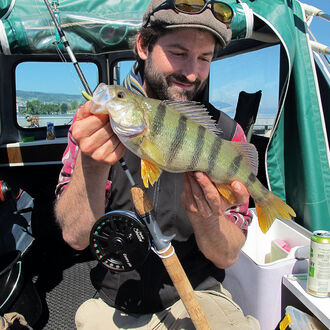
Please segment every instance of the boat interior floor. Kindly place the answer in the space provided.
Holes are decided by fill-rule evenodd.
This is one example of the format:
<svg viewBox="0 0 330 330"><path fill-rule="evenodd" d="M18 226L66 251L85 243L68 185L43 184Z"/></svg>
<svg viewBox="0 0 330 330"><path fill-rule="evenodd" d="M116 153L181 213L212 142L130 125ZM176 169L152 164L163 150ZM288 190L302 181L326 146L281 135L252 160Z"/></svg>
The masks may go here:
<svg viewBox="0 0 330 330"><path fill-rule="evenodd" d="M33 330L50 329L59 329L63 330L70 329L75 329L75 325L74 320L76 311L81 304L88 299L97 297L97 291L93 286L90 279L90 270L98 263L92 257L89 251L77 252L66 246L64 242L60 244L56 244L56 249L45 249L45 244L34 244L23 259L27 276L27 280L31 279L40 298L41 306L40 313L37 321L33 321Z"/></svg>

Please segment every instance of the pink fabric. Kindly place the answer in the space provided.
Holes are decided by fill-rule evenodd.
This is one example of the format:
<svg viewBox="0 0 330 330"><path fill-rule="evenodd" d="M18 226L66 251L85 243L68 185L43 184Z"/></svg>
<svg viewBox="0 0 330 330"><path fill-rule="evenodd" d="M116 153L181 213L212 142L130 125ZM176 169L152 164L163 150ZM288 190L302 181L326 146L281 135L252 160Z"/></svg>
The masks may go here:
<svg viewBox="0 0 330 330"><path fill-rule="evenodd" d="M63 166L59 175L58 183L56 187L55 194L58 199L67 186L67 185L71 180L76 162L77 154L78 156L79 147L76 141L72 135L72 126L76 119L76 114L73 119L72 124L68 132L68 144L63 154L62 160ZM107 179L106 190L106 197L109 197L110 193L111 186L111 182Z"/></svg>
<svg viewBox="0 0 330 330"><path fill-rule="evenodd" d="M64 152L62 159L63 166L59 176L58 184L55 191L57 198L59 198L60 194L63 192L67 185L70 181L73 174L74 169L76 162L77 154L78 156L79 147L76 142L72 135L72 126L76 118L74 116L72 124L68 132L68 144ZM252 214L248 207L248 203L237 207L232 208L226 212L228 218L242 229L247 230L250 223L252 219ZM236 130L232 141L246 142L246 138L243 130L239 124L237 124ZM106 200L110 195L111 183L108 179L106 186Z"/></svg>
<svg viewBox="0 0 330 330"><path fill-rule="evenodd" d="M240 206L229 209L226 213L230 220L240 227L241 229L246 230L248 229L248 225L251 223L252 219L252 212L248 209L249 203L247 203ZM244 132L242 128L239 124L237 124L235 133L233 137L232 141L243 142L247 142L246 137Z"/></svg>

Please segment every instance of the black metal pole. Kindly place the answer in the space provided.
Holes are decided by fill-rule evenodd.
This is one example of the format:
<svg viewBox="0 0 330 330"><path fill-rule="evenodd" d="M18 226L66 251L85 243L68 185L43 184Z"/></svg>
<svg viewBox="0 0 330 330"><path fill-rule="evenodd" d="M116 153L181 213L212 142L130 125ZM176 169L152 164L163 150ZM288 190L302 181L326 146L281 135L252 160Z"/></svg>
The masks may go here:
<svg viewBox="0 0 330 330"><path fill-rule="evenodd" d="M93 94L78 63L68 41L67 40L64 32L56 18L50 5L48 1L49 0L44 0L50 15L52 19L59 34L61 40L63 44L66 49L71 60L86 91L91 97ZM122 157L119 161L129 180L132 186L136 185L135 184L134 180L123 158Z"/></svg>
<svg viewBox="0 0 330 330"><path fill-rule="evenodd" d="M71 49L70 45L65 36L64 32L61 27L55 16L51 7L48 1L49 0L44 0L50 15L54 23L64 47L65 47L72 62L84 87L86 91L89 95L92 95L92 92L78 63Z"/></svg>

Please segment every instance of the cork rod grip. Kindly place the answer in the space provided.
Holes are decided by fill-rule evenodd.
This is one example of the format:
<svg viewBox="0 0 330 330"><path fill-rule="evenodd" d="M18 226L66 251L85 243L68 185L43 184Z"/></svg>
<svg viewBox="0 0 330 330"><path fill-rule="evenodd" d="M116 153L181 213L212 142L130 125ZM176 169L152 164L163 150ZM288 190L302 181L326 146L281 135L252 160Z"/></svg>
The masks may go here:
<svg viewBox="0 0 330 330"><path fill-rule="evenodd" d="M131 193L134 205L136 209L140 216L142 216L146 214L147 213L152 211L153 207L149 199L145 193L144 192L142 188L136 185L136 186L131 187Z"/></svg>
<svg viewBox="0 0 330 330"><path fill-rule="evenodd" d="M168 249L166 248L162 250L158 251L162 258L163 263L188 313L194 325L197 330L211 330L208 320L207 320L193 289L172 246ZM134 205L138 213L142 216L153 210L153 206L141 187L137 186L133 186L131 189L131 193Z"/></svg>
<svg viewBox="0 0 330 330"><path fill-rule="evenodd" d="M163 263L172 281L178 292L180 297L183 302L188 313L194 325L197 330L210 330L211 328L207 319L202 309L193 289L177 256L172 245L165 253L162 253L162 250L158 252L161 254Z"/></svg>

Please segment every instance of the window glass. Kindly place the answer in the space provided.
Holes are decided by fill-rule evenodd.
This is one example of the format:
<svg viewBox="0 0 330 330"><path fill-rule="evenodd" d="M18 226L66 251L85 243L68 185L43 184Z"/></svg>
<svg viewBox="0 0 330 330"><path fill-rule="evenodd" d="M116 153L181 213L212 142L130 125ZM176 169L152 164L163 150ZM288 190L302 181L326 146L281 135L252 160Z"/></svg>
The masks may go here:
<svg viewBox="0 0 330 330"><path fill-rule="evenodd" d="M125 78L130 71L135 62L136 61L129 60L125 60L123 61L117 62L114 73L114 83L117 84L122 85Z"/></svg>
<svg viewBox="0 0 330 330"><path fill-rule="evenodd" d="M57 126L70 124L77 108L86 101L81 93L84 88L72 63L46 62L23 62L16 66L16 103L17 121L18 125L25 128L46 127L48 122L50 122ZM79 64L84 75L91 89L94 90L98 82L98 66L94 63L83 63Z"/></svg>
<svg viewBox="0 0 330 330"><path fill-rule="evenodd" d="M254 133L260 135L269 135L273 126L278 106L279 84L280 45L274 46L224 59L212 62L210 72L210 102L217 108L227 113L230 117L234 118L239 95L242 90L248 93L254 93L261 90L262 94L257 117L254 127ZM115 70L115 83L121 84L134 63L134 61L122 61L117 63Z"/></svg>
<svg viewBox="0 0 330 330"><path fill-rule="evenodd" d="M280 46L276 45L271 47L215 61L211 64L210 77L210 102L219 109L227 113L230 117L234 118L239 94L242 90L248 93L255 93L261 89L262 93L257 118L254 127L254 133L261 135L269 135L270 131L273 126L278 106L279 84L279 70Z"/></svg>

